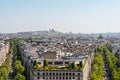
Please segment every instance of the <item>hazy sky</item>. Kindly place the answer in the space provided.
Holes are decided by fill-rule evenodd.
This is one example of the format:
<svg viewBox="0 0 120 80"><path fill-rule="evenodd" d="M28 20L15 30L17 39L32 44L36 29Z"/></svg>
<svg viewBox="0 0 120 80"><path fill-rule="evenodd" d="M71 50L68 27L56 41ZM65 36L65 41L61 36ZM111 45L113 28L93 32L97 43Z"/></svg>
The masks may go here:
<svg viewBox="0 0 120 80"><path fill-rule="evenodd" d="M1 33L8 32L13 32L30 31L34 31L49 30L49 28L53 28L58 31L66 32L70 32L71 31L77 33L77 32L86 33L106 32L120 32L120 0L0 0L0 31Z"/></svg>

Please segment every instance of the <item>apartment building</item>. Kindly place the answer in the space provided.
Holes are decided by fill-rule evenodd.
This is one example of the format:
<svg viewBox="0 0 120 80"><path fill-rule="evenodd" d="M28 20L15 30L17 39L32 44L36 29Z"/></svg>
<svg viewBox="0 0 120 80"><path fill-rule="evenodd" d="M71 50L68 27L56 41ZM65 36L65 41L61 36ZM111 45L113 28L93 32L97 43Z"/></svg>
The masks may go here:
<svg viewBox="0 0 120 80"><path fill-rule="evenodd" d="M28 65L28 69L29 69L27 73L28 73L28 76L26 76L30 79L28 80L88 80L89 76L90 68L90 56L89 56L83 55L85 56L74 58L75 57L70 57L66 59L57 60L53 59L55 60L51 59L47 59L48 61L48 67L58 67L54 69L49 68L51 69L38 68L40 67L36 68L34 68L33 63L36 59L38 65L41 66L43 66L44 60L45 59L36 58L32 58L31 56L31 58ZM74 61L76 65L79 65L80 60L81 61L84 63L84 67L81 69L70 69L67 67L66 69L65 65L69 65Z"/></svg>
<svg viewBox="0 0 120 80"><path fill-rule="evenodd" d="M7 53L9 52L9 42L5 41L1 41L0 44L0 66L5 62Z"/></svg>
<svg viewBox="0 0 120 80"><path fill-rule="evenodd" d="M75 40L52 40L50 41L45 39L43 40L32 41L25 42L27 41L20 41L19 44L19 51L20 49L22 63L26 70L25 71L27 78L27 80L88 80L89 76L89 73L91 69L91 61L93 57L92 57L94 54L94 47L90 41L84 42L86 41L81 41L81 43ZM84 67L79 69L71 69L70 66L73 62L79 67L81 61L84 62ZM44 69L43 66L45 58L48 62L48 69ZM35 68L33 65L34 60L35 61L37 61L38 68ZM55 69L53 68L54 66L55 68Z"/></svg>

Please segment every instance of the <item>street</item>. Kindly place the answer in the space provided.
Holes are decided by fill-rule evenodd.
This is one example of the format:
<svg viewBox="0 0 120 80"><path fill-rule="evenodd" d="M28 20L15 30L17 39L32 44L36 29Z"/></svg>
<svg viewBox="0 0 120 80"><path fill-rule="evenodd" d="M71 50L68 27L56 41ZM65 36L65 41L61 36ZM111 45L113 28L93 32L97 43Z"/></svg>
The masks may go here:
<svg viewBox="0 0 120 80"><path fill-rule="evenodd" d="M104 76L104 80L110 80L108 67L108 63L106 62L106 58L104 53L102 51L103 60L103 64Z"/></svg>
<svg viewBox="0 0 120 80"><path fill-rule="evenodd" d="M14 75L13 74L13 63L14 57L13 59L13 54L11 54L11 59L9 72L8 76L8 80L13 80Z"/></svg>

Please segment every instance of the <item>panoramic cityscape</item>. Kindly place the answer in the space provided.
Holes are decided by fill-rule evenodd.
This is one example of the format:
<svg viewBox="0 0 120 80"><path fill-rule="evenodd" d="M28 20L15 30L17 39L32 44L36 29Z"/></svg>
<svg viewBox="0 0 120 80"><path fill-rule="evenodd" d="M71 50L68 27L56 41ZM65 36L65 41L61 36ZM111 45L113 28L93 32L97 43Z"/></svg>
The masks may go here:
<svg viewBox="0 0 120 80"><path fill-rule="evenodd" d="M4 0L0 0L0 80L120 80L120 21L120 10L119 12L120 6L120 0L99 0L101 1L93 0Z"/></svg>

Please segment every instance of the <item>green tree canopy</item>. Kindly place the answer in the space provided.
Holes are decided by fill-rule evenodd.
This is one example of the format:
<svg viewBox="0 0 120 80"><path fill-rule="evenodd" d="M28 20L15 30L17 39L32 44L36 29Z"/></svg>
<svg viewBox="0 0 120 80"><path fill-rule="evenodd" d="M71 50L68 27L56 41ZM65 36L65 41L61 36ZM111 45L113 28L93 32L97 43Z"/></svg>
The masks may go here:
<svg viewBox="0 0 120 80"><path fill-rule="evenodd" d="M23 75L19 74L17 74L14 79L15 80L26 80L26 79Z"/></svg>
<svg viewBox="0 0 120 80"><path fill-rule="evenodd" d="M15 75L19 73L22 74L23 74L24 70L24 67L22 65L18 64L14 66L14 71Z"/></svg>
<svg viewBox="0 0 120 80"><path fill-rule="evenodd" d="M72 69L78 69L78 68L77 64L75 64L74 60L71 65Z"/></svg>
<svg viewBox="0 0 120 80"><path fill-rule="evenodd" d="M43 67L48 67L48 61L45 59L43 63Z"/></svg>

